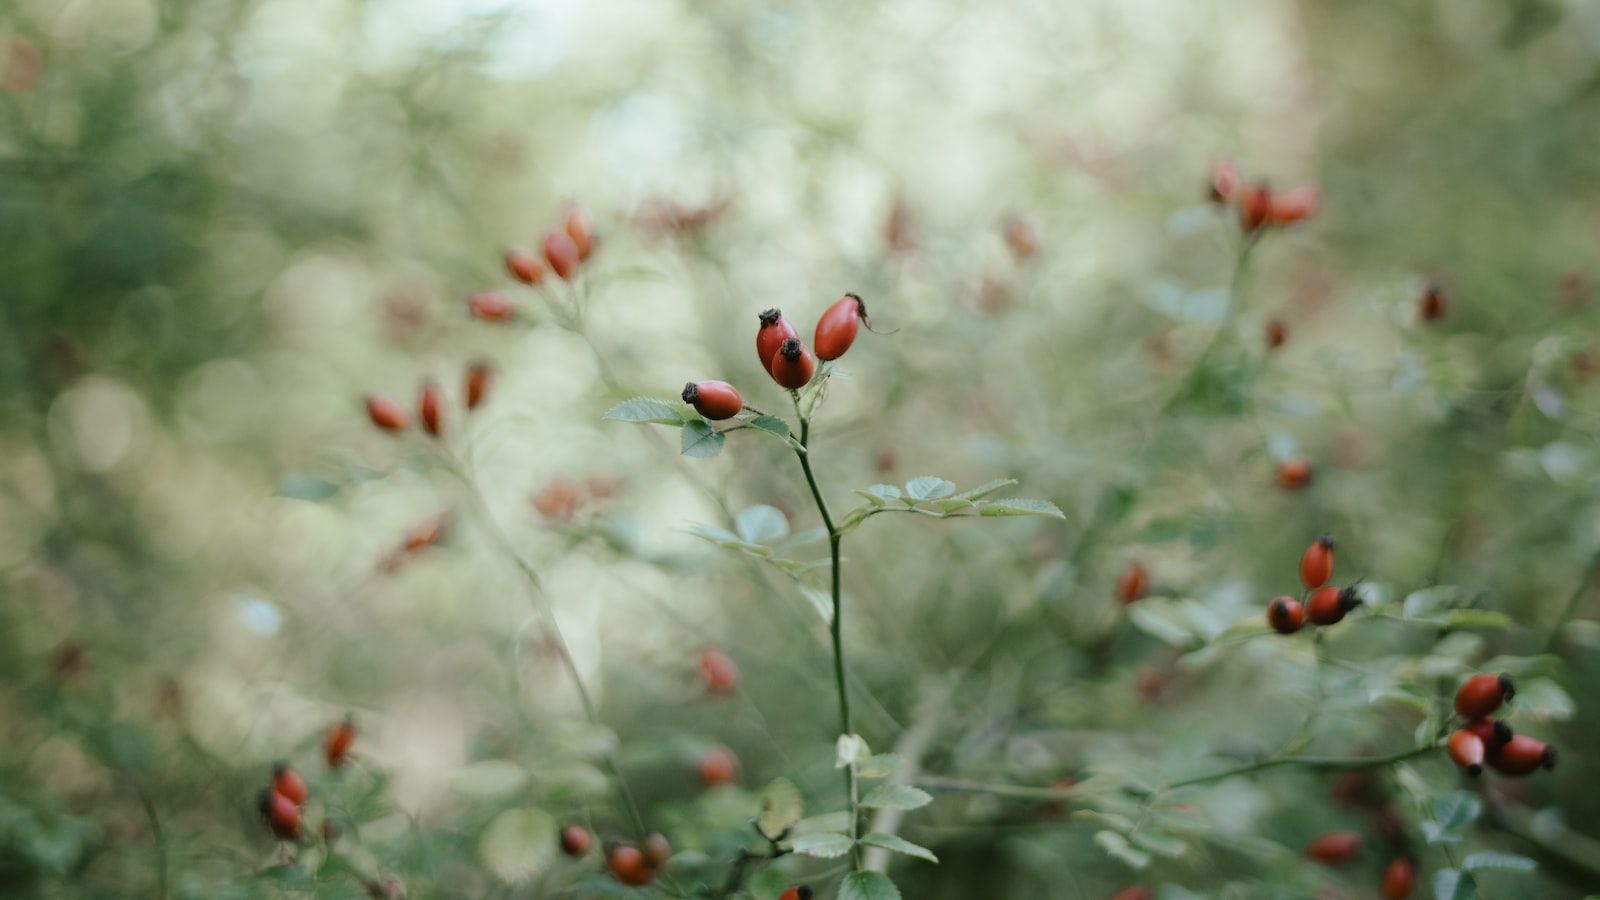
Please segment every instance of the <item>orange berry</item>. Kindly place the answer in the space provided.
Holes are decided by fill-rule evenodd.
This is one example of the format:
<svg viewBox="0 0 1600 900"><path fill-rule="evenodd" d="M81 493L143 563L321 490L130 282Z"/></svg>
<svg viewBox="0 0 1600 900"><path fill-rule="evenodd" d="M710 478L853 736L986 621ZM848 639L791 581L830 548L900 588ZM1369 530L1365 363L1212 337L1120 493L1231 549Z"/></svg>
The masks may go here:
<svg viewBox="0 0 1600 900"><path fill-rule="evenodd" d="M430 435L436 437L440 436L442 431L441 410L443 399L442 391L437 384L430 382L424 386L420 394L419 403L419 416L423 429Z"/></svg>
<svg viewBox="0 0 1600 900"><path fill-rule="evenodd" d="M282 840L290 841L298 839L301 830L302 818L300 810L294 801L275 790L268 789L262 791L259 796L258 805L259 812L275 836Z"/></svg>
<svg viewBox="0 0 1600 900"><path fill-rule="evenodd" d="M1457 713L1471 720L1487 717L1515 695L1515 683L1509 674L1479 674L1468 679L1457 692L1454 704Z"/></svg>
<svg viewBox="0 0 1600 900"><path fill-rule="evenodd" d="M1289 490L1295 490L1303 488L1312 480L1314 472L1311 461L1303 456L1296 456L1282 462L1276 470L1276 479L1280 487Z"/></svg>
<svg viewBox="0 0 1600 900"><path fill-rule="evenodd" d="M1458 729L1450 735L1448 743L1448 753L1453 762L1466 771L1468 775L1476 777L1482 772L1485 755L1485 742L1479 735L1468 729Z"/></svg>
<svg viewBox="0 0 1600 900"><path fill-rule="evenodd" d="M391 398L378 394L369 394L365 401L368 414L373 424L386 431L397 432L405 429L410 419L402 406Z"/></svg>
<svg viewBox="0 0 1600 900"><path fill-rule="evenodd" d="M1340 865L1351 861L1360 851L1363 841L1360 834L1350 831L1330 831L1315 838L1305 847L1305 856L1328 865Z"/></svg>
<svg viewBox="0 0 1600 900"><path fill-rule="evenodd" d="M505 253L505 262L508 270L515 279L524 284L533 285L542 281L546 273L546 267L543 261L528 251L519 249L511 249Z"/></svg>
<svg viewBox="0 0 1600 900"><path fill-rule="evenodd" d="M508 321L516 316L516 308L506 296L496 291L480 291L472 294L468 299L469 310L472 315L485 321L496 322Z"/></svg>
<svg viewBox="0 0 1600 900"><path fill-rule="evenodd" d="M594 237L591 219L584 207L575 203L568 206L564 221L564 229L577 250L578 260L587 260L594 250Z"/></svg>
<svg viewBox="0 0 1600 900"><path fill-rule="evenodd" d="M1148 575L1144 567L1139 562L1129 562L1119 578L1116 587L1116 596L1123 604L1130 604L1146 596L1148 585Z"/></svg>
<svg viewBox="0 0 1600 900"><path fill-rule="evenodd" d="M558 276L565 280L570 280L576 272L578 264L581 258L579 248L566 231L558 230L548 233L543 241L544 256L550 267Z"/></svg>
<svg viewBox="0 0 1600 900"><path fill-rule="evenodd" d="M287 798L297 806L303 806L308 797L308 789L303 779L291 768L286 763L280 762L274 765L273 774L273 791Z"/></svg>
<svg viewBox="0 0 1600 900"><path fill-rule="evenodd" d="M1408 900L1414 887L1416 876L1416 861L1410 857L1397 857L1386 868L1382 878L1382 892L1385 900Z"/></svg>
<svg viewBox="0 0 1600 900"><path fill-rule="evenodd" d="M586 853L591 843L591 834L586 828L575 824L569 824L561 829L559 842L562 852L568 856L579 857Z"/></svg>
<svg viewBox="0 0 1600 900"><path fill-rule="evenodd" d="M468 411L474 410L483 403L486 397L494 375L493 368L483 362L471 366L467 371L465 400Z"/></svg>
<svg viewBox="0 0 1600 900"><path fill-rule="evenodd" d="M733 782L737 776L739 765L738 759L732 750L722 745L716 745L705 751L697 762L697 774L702 785L709 787Z"/></svg>
<svg viewBox="0 0 1600 900"><path fill-rule="evenodd" d="M1557 762L1557 750L1543 742L1524 735L1516 735L1503 745L1489 752L1487 756L1489 765L1502 774L1514 776L1524 776L1540 769L1553 769Z"/></svg>
<svg viewBox="0 0 1600 900"><path fill-rule="evenodd" d="M334 725L327 733L324 746L326 759L330 767L339 768L348 756L355 737L354 717L347 715L343 721Z"/></svg>
<svg viewBox="0 0 1600 900"><path fill-rule="evenodd" d="M716 649L706 649L701 652L699 660L699 671L708 691L712 693L730 693L738 689L740 682L740 672L735 662L725 653Z"/></svg>

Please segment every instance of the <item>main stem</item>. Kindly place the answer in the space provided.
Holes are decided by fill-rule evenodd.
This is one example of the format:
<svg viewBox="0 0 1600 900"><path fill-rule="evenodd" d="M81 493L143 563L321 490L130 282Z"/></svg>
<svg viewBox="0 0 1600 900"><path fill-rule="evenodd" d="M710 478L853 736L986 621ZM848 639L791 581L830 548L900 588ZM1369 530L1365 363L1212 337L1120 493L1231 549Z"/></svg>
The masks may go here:
<svg viewBox="0 0 1600 900"><path fill-rule="evenodd" d="M842 534L838 531L814 474L810 460L809 445L810 421L800 412L798 394L792 392L801 428L799 440L800 447L796 453L829 538L831 566L831 599L832 603L831 634L835 680L840 718L840 735L853 733L843 654L842 631L841 550ZM844 766L847 793L850 803L850 836L856 837L858 823L856 774L854 765Z"/></svg>
<svg viewBox="0 0 1600 900"><path fill-rule="evenodd" d="M1206 775L1181 780L1167 784L1163 790L1168 790L1211 783L1271 768L1286 766L1301 766L1309 768L1337 770L1354 770L1384 767L1432 752L1437 748L1429 744L1378 757L1300 757L1292 756L1271 758Z"/></svg>

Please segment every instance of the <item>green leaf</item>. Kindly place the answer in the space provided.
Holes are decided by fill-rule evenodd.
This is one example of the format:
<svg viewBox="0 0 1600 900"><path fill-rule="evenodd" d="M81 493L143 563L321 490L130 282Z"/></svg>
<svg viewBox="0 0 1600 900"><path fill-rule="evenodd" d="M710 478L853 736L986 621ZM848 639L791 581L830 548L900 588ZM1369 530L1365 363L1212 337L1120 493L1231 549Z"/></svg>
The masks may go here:
<svg viewBox="0 0 1600 900"><path fill-rule="evenodd" d="M743 542L738 535L716 526L699 523L690 523L682 529L689 533L717 544L742 544Z"/></svg>
<svg viewBox="0 0 1600 900"><path fill-rule="evenodd" d="M850 852L855 843L847 834L830 832L820 832L797 836L790 842L793 852L821 858L837 858Z"/></svg>
<svg viewBox="0 0 1600 900"><path fill-rule="evenodd" d="M1045 516L1061 519L1066 517L1056 505L1047 501L1024 498L999 499L978 504L982 516Z"/></svg>
<svg viewBox="0 0 1600 900"><path fill-rule="evenodd" d="M647 423L682 426L686 420L684 415L676 408L659 400L643 397L636 397L617 404L605 414L604 419L638 423Z"/></svg>
<svg viewBox="0 0 1600 900"><path fill-rule="evenodd" d="M1174 647L1186 647L1197 643L1197 635L1178 605L1164 598L1148 598L1127 607L1127 614L1130 622L1142 631Z"/></svg>
<svg viewBox="0 0 1600 900"><path fill-rule="evenodd" d="M788 779L780 777L770 783L763 793L760 813L757 818L757 826L762 835L770 841L778 840L802 819L804 806L801 794L797 787Z"/></svg>
<svg viewBox="0 0 1600 900"><path fill-rule="evenodd" d="M1441 826L1447 829L1460 828L1477 820L1482 810L1482 803L1476 795L1468 791L1458 790L1447 795L1434 805L1435 818Z"/></svg>
<svg viewBox="0 0 1600 900"><path fill-rule="evenodd" d="M1017 479L1005 478L993 480L977 487L955 495L952 499L975 501L988 496L1004 488L1018 484Z"/></svg>
<svg viewBox="0 0 1600 900"><path fill-rule="evenodd" d="M1407 596L1402 605L1403 615L1407 620L1429 616L1447 609L1454 605L1463 592L1456 585L1440 585L1416 591Z"/></svg>
<svg viewBox="0 0 1600 900"><path fill-rule="evenodd" d="M1130 840L1133 845L1159 856L1174 858L1184 855L1188 848L1187 843L1173 834L1146 827L1132 833Z"/></svg>
<svg viewBox="0 0 1600 900"><path fill-rule="evenodd" d="M1100 846L1111 856L1121 861L1133 869L1142 870L1150 864L1151 858L1149 854L1131 847L1123 835L1107 830L1101 830L1094 835L1094 842Z"/></svg>
<svg viewBox="0 0 1600 900"><path fill-rule="evenodd" d="M507 760L487 760L468 764L456 772L450 783L451 788L458 793L474 797L493 797L511 793L522 787L528 781L528 774L523 768Z"/></svg>
<svg viewBox="0 0 1600 900"><path fill-rule="evenodd" d="M881 873L868 871L851 872L843 878L837 893L837 900L901 900L901 893L891 880Z"/></svg>
<svg viewBox="0 0 1600 900"><path fill-rule="evenodd" d="M790 428L784 420L770 415L761 415L753 419L748 423L750 427L770 433L786 440L790 437Z"/></svg>
<svg viewBox="0 0 1600 900"><path fill-rule="evenodd" d="M477 848L479 858L490 871L507 882L518 882L532 879L554 862L558 844L558 826L552 817L539 809L508 809L496 817L481 834Z"/></svg>
<svg viewBox="0 0 1600 900"><path fill-rule="evenodd" d="M340 484L323 477L310 475L291 475L283 478L279 486L278 495L286 498L310 502L321 502L334 496L343 488Z"/></svg>
<svg viewBox="0 0 1600 900"><path fill-rule="evenodd" d="M845 734L839 736L836 742L836 753L835 768L841 768L858 764L870 758L871 754L870 748L865 740L857 734Z"/></svg>
<svg viewBox="0 0 1600 900"><path fill-rule="evenodd" d="M850 828L850 813L846 811L839 811L806 818L795 824L791 830L791 835L802 835L844 831Z"/></svg>
<svg viewBox="0 0 1600 900"><path fill-rule="evenodd" d="M875 507L884 505L886 501L881 495L862 489L857 489L852 492L862 497Z"/></svg>
<svg viewBox="0 0 1600 900"><path fill-rule="evenodd" d="M1516 714L1530 716L1541 721L1548 720L1564 721L1572 718L1576 710L1574 702L1568 693L1555 681L1545 678L1520 681L1513 701Z"/></svg>
<svg viewBox="0 0 1600 900"><path fill-rule="evenodd" d="M875 484L870 486L866 489L867 493L875 495L885 501L900 499L902 497L902 493L899 488L893 485L881 484Z"/></svg>
<svg viewBox="0 0 1600 900"><path fill-rule="evenodd" d="M789 535L789 525L783 513L775 507L764 505L754 505L740 512L735 521L737 531L743 541L754 544L771 544Z"/></svg>
<svg viewBox="0 0 1600 900"><path fill-rule="evenodd" d="M709 423L698 419L687 422L683 427L682 446L681 454L695 458L709 458L717 456L721 451L725 439L724 435L712 429Z"/></svg>
<svg viewBox="0 0 1600 900"><path fill-rule="evenodd" d="M1443 622L1447 627L1455 629L1471 629L1504 630L1511 626L1512 621L1509 616L1495 611L1474 609L1452 610Z"/></svg>
<svg viewBox="0 0 1600 900"><path fill-rule="evenodd" d="M1469 872L1489 870L1520 872L1531 872L1536 870L1537 864L1535 860L1517 854L1485 851L1470 854L1463 860L1462 869Z"/></svg>
<svg viewBox="0 0 1600 900"><path fill-rule="evenodd" d="M940 499L952 495L955 491L955 485L951 482L941 478L930 476L924 476L915 478L906 484L906 495L919 501Z"/></svg>
<svg viewBox="0 0 1600 900"><path fill-rule="evenodd" d="M906 763L904 758L896 754L887 753L875 755L864 761L860 766L857 773L860 778L882 778L891 775Z"/></svg>
<svg viewBox="0 0 1600 900"><path fill-rule="evenodd" d="M932 501L932 504L941 512L947 514L975 505L972 500L957 497L955 498L948 498Z"/></svg>
<svg viewBox="0 0 1600 900"><path fill-rule="evenodd" d="M1477 894L1476 884L1471 875L1451 868L1436 871L1433 880L1434 893L1436 900L1474 900Z"/></svg>
<svg viewBox="0 0 1600 900"><path fill-rule="evenodd" d="M934 863L938 862L937 857L929 850L921 846L894 835L874 832L867 835L860 839L861 844L882 848L894 852L912 856Z"/></svg>
<svg viewBox="0 0 1600 900"><path fill-rule="evenodd" d="M860 802L861 806L872 808L883 808L907 810L919 808L932 802L932 796L920 789L906 785L882 784L872 790Z"/></svg>

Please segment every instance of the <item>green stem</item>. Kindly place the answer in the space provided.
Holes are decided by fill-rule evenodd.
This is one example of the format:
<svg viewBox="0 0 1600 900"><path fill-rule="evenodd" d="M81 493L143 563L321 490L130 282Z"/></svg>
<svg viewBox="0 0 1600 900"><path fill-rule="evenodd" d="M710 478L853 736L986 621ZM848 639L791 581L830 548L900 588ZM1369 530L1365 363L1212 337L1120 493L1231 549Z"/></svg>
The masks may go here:
<svg viewBox="0 0 1600 900"><path fill-rule="evenodd" d="M924 776L916 780L916 786L932 792L959 793L978 793L1025 800L1059 801L1071 796L1071 790L1066 788L1040 787L989 783L933 776Z"/></svg>
<svg viewBox="0 0 1600 900"><path fill-rule="evenodd" d="M152 833L156 857L158 885L157 897L163 900L169 896L168 881L168 857L165 836L151 797L141 784L135 781L133 786L143 808Z"/></svg>
<svg viewBox="0 0 1600 900"><path fill-rule="evenodd" d="M1357 770L1384 767L1433 752L1437 747L1429 744L1378 757L1332 757L1292 756L1271 758L1206 775L1185 779L1170 783L1163 790L1169 790L1212 783L1268 769L1286 766L1300 766L1316 769L1343 770Z"/></svg>
<svg viewBox="0 0 1600 900"><path fill-rule="evenodd" d="M831 598L832 602L831 633L835 683L838 701L841 735L853 733L845 669L842 635L841 546L842 536L835 524L812 469L809 444L810 420L800 412L798 392L791 392L800 424L799 448L795 451L818 510L829 536L831 571ZM854 766L844 766L847 794L850 800L851 823L850 834L852 838L857 836L859 812L857 802L856 774ZM859 854L853 858L853 867L859 867Z"/></svg>
<svg viewBox="0 0 1600 900"><path fill-rule="evenodd" d="M1591 558L1580 582L1575 589L1562 613L1551 629L1546 645L1546 652L1553 650L1561 631L1575 614L1583 598L1600 575L1600 549Z"/></svg>

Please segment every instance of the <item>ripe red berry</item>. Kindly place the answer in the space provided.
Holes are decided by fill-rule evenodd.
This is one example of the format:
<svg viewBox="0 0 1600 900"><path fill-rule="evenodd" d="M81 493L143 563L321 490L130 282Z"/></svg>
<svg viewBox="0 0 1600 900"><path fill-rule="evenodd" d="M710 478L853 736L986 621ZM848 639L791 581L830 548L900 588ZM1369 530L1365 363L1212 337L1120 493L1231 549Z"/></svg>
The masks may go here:
<svg viewBox="0 0 1600 900"><path fill-rule="evenodd" d="M641 850L645 863L649 868L654 869L662 867L669 861L672 852L670 844L665 836L657 832L647 836L641 843Z"/></svg>
<svg viewBox="0 0 1600 900"><path fill-rule="evenodd" d="M511 249L506 252L505 257L506 266L513 277L520 282L529 285L533 285L542 281L546 273L546 267L543 261L533 254L525 250L519 249Z"/></svg>
<svg viewBox="0 0 1600 900"><path fill-rule="evenodd" d="M1116 596L1124 604L1132 603L1144 597L1148 586L1148 577L1145 568L1137 562L1129 562L1118 580L1116 587Z"/></svg>
<svg viewBox="0 0 1600 900"><path fill-rule="evenodd" d="M1470 678L1461 686L1455 698L1455 711L1470 720L1480 719L1490 715L1515 694L1514 680L1507 674L1479 674Z"/></svg>
<svg viewBox="0 0 1600 900"><path fill-rule="evenodd" d="M1485 741L1476 733L1467 729L1459 729L1450 735L1448 743L1448 753L1453 762L1466 771L1468 775L1476 777L1482 772L1485 755Z"/></svg>
<svg viewBox="0 0 1600 900"><path fill-rule="evenodd" d="M1133 885L1119 891L1110 898L1110 900L1152 900L1153 896L1149 888L1142 885Z"/></svg>
<svg viewBox="0 0 1600 900"><path fill-rule="evenodd" d="M608 867L614 877L625 885L642 886L650 884L654 878L654 872L646 863L643 854L638 848L628 844L618 844L611 849L608 855Z"/></svg>
<svg viewBox="0 0 1600 900"><path fill-rule="evenodd" d="M1330 535L1324 534L1316 539L1303 554L1299 567L1301 581L1307 589L1316 589L1325 584L1332 577L1334 558L1333 552L1335 541Z"/></svg>
<svg viewBox="0 0 1600 900"><path fill-rule="evenodd" d="M1327 586L1314 591L1307 604L1307 614L1313 624L1324 626L1337 624L1352 610L1363 603L1354 586L1341 588Z"/></svg>
<svg viewBox="0 0 1600 900"><path fill-rule="evenodd" d="M330 767L339 768L349 755L355 736L354 717L347 715L344 720L330 728L325 739L325 756Z"/></svg>
<svg viewBox="0 0 1600 900"><path fill-rule="evenodd" d="M298 838L301 830L302 816L297 804L292 800L275 790L267 789L259 794L258 808L261 815L275 836L281 840L292 841Z"/></svg>
<svg viewBox="0 0 1600 900"><path fill-rule="evenodd" d="M303 779L291 768L286 763L280 762L274 765L273 774L273 791L287 798L297 806L304 805L308 797L308 789Z"/></svg>
<svg viewBox="0 0 1600 900"><path fill-rule="evenodd" d="M1247 234L1254 233L1266 225L1271 212L1272 198L1270 188L1262 181L1240 187L1236 192L1241 228Z"/></svg>
<svg viewBox="0 0 1600 900"><path fill-rule="evenodd" d="M1416 860L1407 856L1395 858L1386 868L1382 878L1381 887L1385 900L1408 900L1414 887L1416 876Z"/></svg>
<svg viewBox="0 0 1600 900"><path fill-rule="evenodd" d="M1239 184L1240 174L1237 165L1230 158L1220 157L1212 163L1208 188L1208 199L1213 203L1223 203L1232 197Z"/></svg>
<svg viewBox="0 0 1600 900"><path fill-rule="evenodd" d="M1276 479L1280 487L1289 490L1295 490L1305 487L1312 479L1314 471L1310 460L1303 456L1296 456L1282 462L1276 470Z"/></svg>
<svg viewBox="0 0 1600 900"><path fill-rule="evenodd" d="M1282 634L1291 634L1301 630L1305 621L1304 611L1300 602L1291 596L1280 596L1269 604L1267 615L1269 623L1274 630Z"/></svg>
<svg viewBox="0 0 1600 900"><path fill-rule="evenodd" d="M1485 718L1471 721L1462 726L1462 730L1470 731L1482 740L1487 751L1492 752L1507 743L1514 735L1512 730L1506 722L1490 718Z"/></svg>
<svg viewBox="0 0 1600 900"><path fill-rule="evenodd" d="M710 748L703 753L697 763L697 773L701 783L708 787L732 782L736 777L739 766L738 758L732 750L722 745L717 745Z"/></svg>
<svg viewBox="0 0 1600 900"><path fill-rule="evenodd" d="M546 235L543 241L543 253L551 269L564 280L570 280L575 273L581 257L579 248L570 235L565 230L555 230Z"/></svg>
<svg viewBox="0 0 1600 900"><path fill-rule="evenodd" d="M564 230L576 247L579 261L588 260L594 248L594 237L591 219L585 208L575 203L568 206L564 221Z"/></svg>
<svg viewBox="0 0 1600 900"><path fill-rule="evenodd" d="M1309 858L1328 865L1340 865L1351 861L1360 851L1362 844L1362 838L1360 834L1350 831L1331 831L1318 836L1308 843L1305 849L1305 855Z"/></svg>
<svg viewBox="0 0 1600 900"><path fill-rule="evenodd" d="M563 827L560 832L560 847L563 853L572 857L580 857L586 853L591 843L591 834L585 827L575 824L570 824Z"/></svg>
<svg viewBox="0 0 1600 900"><path fill-rule="evenodd" d="M847 293L827 310L819 320L815 332L813 345L816 357L822 360L833 360L841 357L847 352L857 335L860 323L866 322L870 325L864 302L857 294Z"/></svg>
<svg viewBox="0 0 1600 900"><path fill-rule="evenodd" d="M779 350L772 359L770 369L773 379L782 387L794 390L804 387L811 379L815 371L815 360L810 349L796 338L789 338L783 342Z"/></svg>
<svg viewBox="0 0 1600 900"><path fill-rule="evenodd" d="M477 318L492 322L500 322L509 320L515 317L516 311L515 307L506 295L493 291L478 291L469 296L468 303L471 314Z"/></svg>
<svg viewBox="0 0 1600 900"><path fill-rule="evenodd" d="M759 313L760 324L756 340L756 348L761 362L765 370L771 373L772 361L786 340L797 337L797 333L778 308L772 308Z"/></svg>
<svg viewBox="0 0 1600 900"><path fill-rule="evenodd" d="M422 388L419 400L419 417L423 428L429 435L437 437L442 433L441 410L443 399L442 391L436 383L430 382Z"/></svg>
<svg viewBox="0 0 1600 900"><path fill-rule="evenodd" d="M699 656L699 671L708 691L712 693L730 693L738 688L740 681L739 669L733 660L725 653L716 649L705 649Z"/></svg>
<svg viewBox="0 0 1600 900"><path fill-rule="evenodd" d="M1447 309L1448 305L1446 294L1440 285L1430 283L1424 290L1419 300L1419 313L1424 321L1433 321L1443 316Z"/></svg>
<svg viewBox="0 0 1600 900"><path fill-rule="evenodd" d="M727 383L721 381L709 380L696 383L687 383L682 392L682 401L694 407L704 417L711 420L724 420L737 415L743 408L742 399L736 389Z"/></svg>
<svg viewBox="0 0 1600 900"><path fill-rule="evenodd" d="M814 893L812 889L806 885L797 885L789 888L780 895L780 900L812 900Z"/></svg>
<svg viewBox="0 0 1600 900"><path fill-rule="evenodd" d="M1268 207L1267 223L1274 226L1283 226L1309 218L1316 213L1320 205L1320 193L1314 185L1302 185L1281 193L1271 195Z"/></svg>
<svg viewBox="0 0 1600 900"><path fill-rule="evenodd" d="M494 374L492 367L482 362L471 366L467 371L465 383L466 388L465 397L466 406L469 411L475 409L483 403L487 396Z"/></svg>
<svg viewBox="0 0 1600 900"><path fill-rule="evenodd" d="M1555 748L1533 738L1521 734L1513 737L1502 746L1488 753L1487 757L1489 765L1502 774L1513 776L1527 775L1541 768L1553 769L1558 761Z"/></svg>
<svg viewBox="0 0 1600 900"><path fill-rule="evenodd" d="M1286 323L1280 319L1272 319L1267 322L1264 328L1265 344L1268 349L1275 349L1285 344L1288 334L1288 328Z"/></svg>
<svg viewBox="0 0 1600 900"><path fill-rule="evenodd" d="M393 432L404 430L408 426L409 418L402 406L393 399L383 395L371 394L365 400L368 415L373 424L382 429Z"/></svg>

